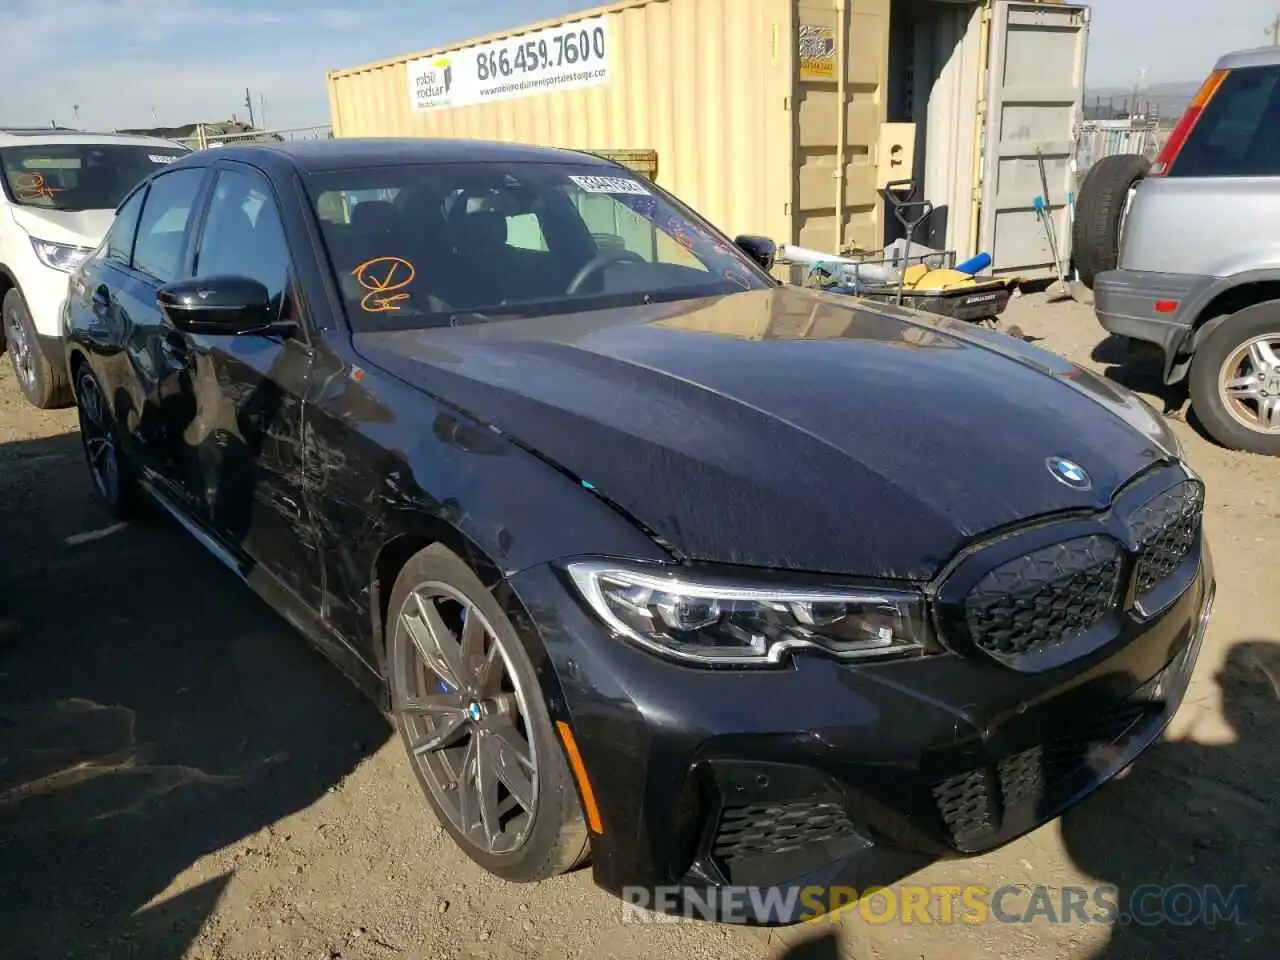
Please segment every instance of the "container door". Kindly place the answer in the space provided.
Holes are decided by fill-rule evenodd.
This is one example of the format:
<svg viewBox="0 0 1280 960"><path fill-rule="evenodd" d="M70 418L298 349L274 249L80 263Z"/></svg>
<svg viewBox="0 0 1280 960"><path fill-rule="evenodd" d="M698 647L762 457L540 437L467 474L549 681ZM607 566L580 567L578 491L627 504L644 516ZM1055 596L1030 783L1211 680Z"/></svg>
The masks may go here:
<svg viewBox="0 0 1280 960"><path fill-rule="evenodd" d="M1088 7L1056 4L997 0L992 7L981 182L980 249L993 255L993 272L1035 278L1056 274L1047 232L1035 209L1035 198L1043 194L1037 152L1043 157L1049 194L1046 200L1053 223L1060 256L1070 258L1067 196L1075 190L1072 166L1077 123L1081 113L1089 15Z"/></svg>

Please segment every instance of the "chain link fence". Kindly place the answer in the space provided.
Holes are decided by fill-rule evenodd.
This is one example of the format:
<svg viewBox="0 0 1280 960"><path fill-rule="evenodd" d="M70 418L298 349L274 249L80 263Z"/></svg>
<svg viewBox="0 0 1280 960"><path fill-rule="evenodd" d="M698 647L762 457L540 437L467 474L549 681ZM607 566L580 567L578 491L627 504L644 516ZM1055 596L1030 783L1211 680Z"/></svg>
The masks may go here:
<svg viewBox="0 0 1280 960"><path fill-rule="evenodd" d="M328 139L333 138L332 126L327 125L287 128L267 131L257 130L230 133L221 131L216 125L200 125L192 136L181 138L175 141L195 150L200 150L238 144L267 143Z"/></svg>
<svg viewBox="0 0 1280 960"><path fill-rule="evenodd" d="M1167 126L1155 120L1140 122L1125 120L1085 121L1081 126L1077 141L1076 163L1078 176L1082 178L1093 164L1108 156L1123 154L1141 154L1154 161L1171 131Z"/></svg>

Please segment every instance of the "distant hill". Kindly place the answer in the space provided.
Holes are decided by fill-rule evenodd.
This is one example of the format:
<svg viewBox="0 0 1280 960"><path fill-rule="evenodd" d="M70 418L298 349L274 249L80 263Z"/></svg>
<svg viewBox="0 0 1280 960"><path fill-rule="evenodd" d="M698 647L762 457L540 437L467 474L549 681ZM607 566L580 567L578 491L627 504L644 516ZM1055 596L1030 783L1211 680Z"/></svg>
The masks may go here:
<svg viewBox="0 0 1280 960"><path fill-rule="evenodd" d="M1202 81L1183 81L1151 84L1143 86L1139 92L1140 97L1156 99L1182 98L1188 101L1194 98ZM1134 91L1132 86L1127 87L1117 85L1099 87L1087 86L1086 95L1090 97L1113 98L1125 98L1133 96Z"/></svg>

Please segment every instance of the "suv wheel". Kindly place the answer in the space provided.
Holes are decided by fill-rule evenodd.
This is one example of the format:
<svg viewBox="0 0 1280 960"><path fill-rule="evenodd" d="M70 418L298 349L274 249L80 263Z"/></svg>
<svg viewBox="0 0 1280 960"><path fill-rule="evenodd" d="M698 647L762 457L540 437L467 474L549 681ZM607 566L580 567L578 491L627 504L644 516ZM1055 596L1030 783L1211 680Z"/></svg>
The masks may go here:
<svg viewBox="0 0 1280 960"><path fill-rule="evenodd" d="M1105 157L1092 165L1080 188L1072 241L1072 254L1081 282L1091 290L1098 273L1115 269L1118 265L1121 228L1130 200L1130 191L1149 171L1151 163L1145 156L1122 154Z"/></svg>
<svg viewBox="0 0 1280 960"><path fill-rule="evenodd" d="M1193 360L1189 381L1193 409L1209 434L1218 442L1230 448L1280 457L1280 301L1269 301L1245 309L1223 321L1201 344Z"/></svg>
<svg viewBox="0 0 1280 960"><path fill-rule="evenodd" d="M65 373L50 363L40 346L33 321L20 292L15 288L6 293L0 308L3 318L3 336L20 389L28 401L39 408L48 409L70 406L73 401L70 384Z"/></svg>

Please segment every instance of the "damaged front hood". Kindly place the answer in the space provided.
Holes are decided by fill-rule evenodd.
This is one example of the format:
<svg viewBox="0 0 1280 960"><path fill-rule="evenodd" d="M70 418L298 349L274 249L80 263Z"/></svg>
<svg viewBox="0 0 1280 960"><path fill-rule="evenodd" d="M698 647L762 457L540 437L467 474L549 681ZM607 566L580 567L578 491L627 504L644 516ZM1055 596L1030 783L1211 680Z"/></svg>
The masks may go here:
<svg viewBox="0 0 1280 960"><path fill-rule="evenodd" d="M688 559L879 578L927 579L964 544L997 528L1053 512L1106 507L1118 487L1167 453L1135 424L1120 393L1110 397L1076 367L998 336L989 343L934 319L786 287L711 299L541 318L497 320L457 328L358 334L354 345L372 362L497 428L590 485ZM1089 471L1089 489L1073 489L1054 477L1046 460L1066 457Z"/></svg>

